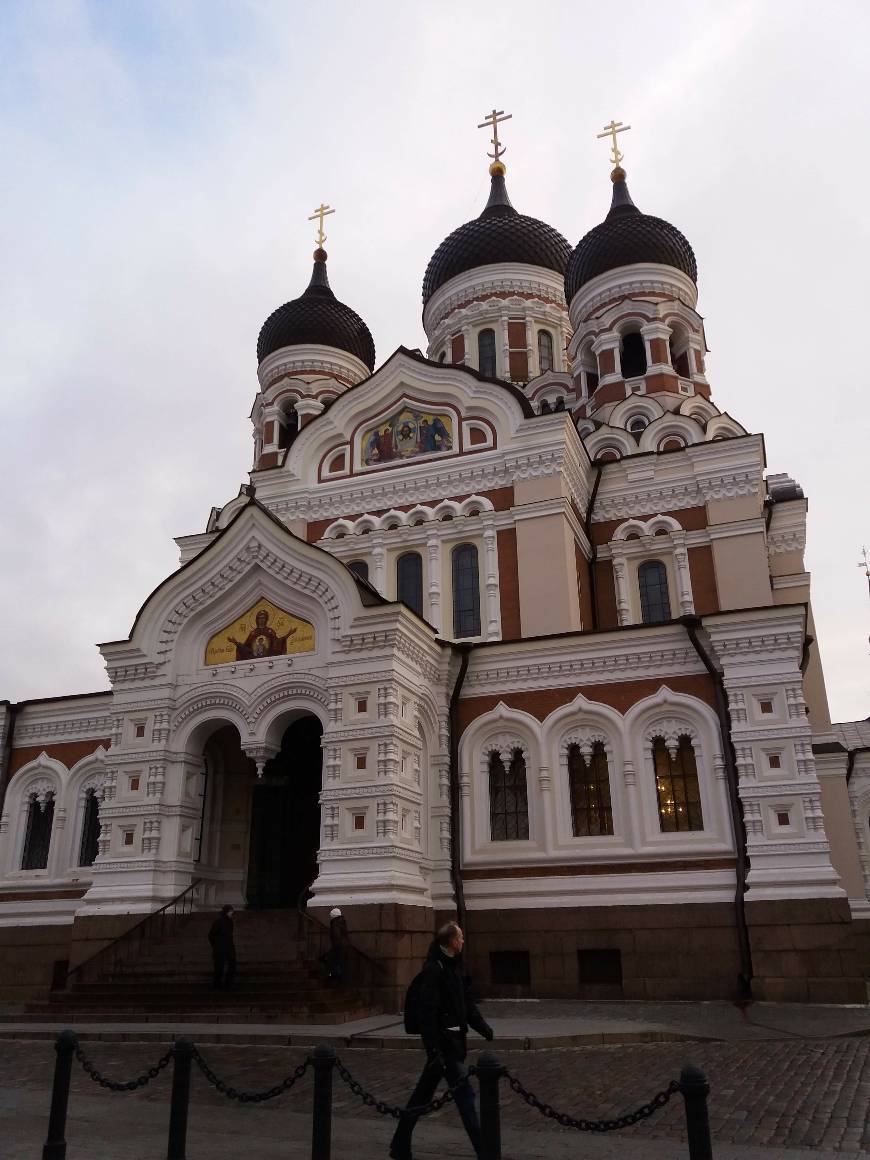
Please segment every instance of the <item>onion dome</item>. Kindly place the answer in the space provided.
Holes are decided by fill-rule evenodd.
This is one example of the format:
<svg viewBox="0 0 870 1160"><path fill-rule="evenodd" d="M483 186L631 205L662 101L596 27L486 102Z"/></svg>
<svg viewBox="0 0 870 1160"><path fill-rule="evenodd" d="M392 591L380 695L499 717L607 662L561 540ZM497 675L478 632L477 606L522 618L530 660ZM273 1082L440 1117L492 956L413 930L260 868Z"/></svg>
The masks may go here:
<svg viewBox="0 0 870 1160"><path fill-rule="evenodd" d="M518 213L510 202L506 188L503 165L497 162L489 168L492 176L489 200L480 216L454 230L440 245L429 262L423 281L423 300L425 305L438 289L455 276L477 267L501 263L520 263L546 268L564 275L571 248L565 238L551 226L537 219Z"/></svg>
<svg viewBox="0 0 870 1160"><path fill-rule="evenodd" d="M257 355L259 363L279 349L290 346L308 344L332 347L347 352L360 360L372 371L375 363L375 349L370 330L356 312L336 298L329 284L326 267L327 254L321 247L314 252L314 267L309 285L301 296L283 305L273 312L262 326L257 343Z"/></svg>
<svg viewBox="0 0 870 1160"><path fill-rule="evenodd" d="M660 218L644 214L634 205L628 190L625 171L618 166L612 171L613 191L612 205L605 220L590 231L580 240L569 259L565 280L566 298L569 303L577 292L593 278L610 270L639 263L653 263L673 267L683 272L696 284L697 278L696 260L689 242L677 228Z"/></svg>

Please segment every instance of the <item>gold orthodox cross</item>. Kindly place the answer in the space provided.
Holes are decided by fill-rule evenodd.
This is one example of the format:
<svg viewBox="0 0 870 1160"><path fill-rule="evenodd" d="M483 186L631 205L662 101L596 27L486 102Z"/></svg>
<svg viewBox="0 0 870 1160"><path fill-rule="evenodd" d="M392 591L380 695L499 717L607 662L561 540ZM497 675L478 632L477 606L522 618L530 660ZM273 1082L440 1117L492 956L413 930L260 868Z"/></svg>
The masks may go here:
<svg viewBox="0 0 870 1160"><path fill-rule="evenodd" d="M498 134L498 124L512 118L512 114L505 115L504 111L498 111L494 108L491 113L485 117L484 121L477 126L479 128L492 127L493 135L491 142L494 148L494 152L486 154L493 159L494 163L498 163L500 158L505 151L506 147L500 145Z"/></svg>
<svg viewBox="0 0 870 1160"><path fill-rule="evenodd" d="M610 123L604 127L604 132L597 134L598 139L612 137L612 155L611 160L614 166L619 166L624 155L619 150L617 146L617 134L628 130L632 127L621 122L617 122L612 119Z"/></svg>
<svg viewBox="0 0 870 1160"><path fill-rule="evenodd" d="M324 217L335 213L335 210L322 203L308 219L310 221L319 219L317 242L319 248L322 248L326 238L323 228L323 223Z"/></svg>

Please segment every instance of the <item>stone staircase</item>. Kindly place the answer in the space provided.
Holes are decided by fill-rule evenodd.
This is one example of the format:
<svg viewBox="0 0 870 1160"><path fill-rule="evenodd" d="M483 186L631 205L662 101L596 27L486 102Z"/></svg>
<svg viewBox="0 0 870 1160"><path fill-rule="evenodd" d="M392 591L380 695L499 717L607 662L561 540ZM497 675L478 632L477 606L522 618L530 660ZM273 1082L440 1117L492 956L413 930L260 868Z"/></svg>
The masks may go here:
<svg viewBox="0 0 870 1160"><path fill-rule="evenodd" d="M105 975L95 969L70 979L67 989L53 992L47 1001L27 1003L26 1011L30 1016L47 1018L73 1014L95 1019L156 1022L164 1015L175 1022L182 1016L194 1021L248 1022L265 1017L304 1023L338 1023L380 1012L353 983L353 951L347 955L347 985L332 985L317 957L326 944L324 931L314 928L315 938L304 938L296 910L236 911L234 936L238 963L236 979L232 990L213 990L211 950L206 936L216 914L197 911L182 919L171 934L149 941L136 958L120 963Z"/></svg>

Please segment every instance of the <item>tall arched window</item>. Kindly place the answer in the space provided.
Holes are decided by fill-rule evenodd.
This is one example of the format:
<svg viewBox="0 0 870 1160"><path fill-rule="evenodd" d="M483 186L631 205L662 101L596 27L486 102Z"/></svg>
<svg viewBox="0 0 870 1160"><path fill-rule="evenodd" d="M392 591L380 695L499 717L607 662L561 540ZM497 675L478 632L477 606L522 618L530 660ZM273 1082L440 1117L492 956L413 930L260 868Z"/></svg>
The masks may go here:
<svg viewBox="0 0 870 1160"><path fill-rule="evenodd" d="M662 832L695 831L704 829L698 777L695 755L691 740L688 736L681 736L674 757L669 751L664 738L656 737L653 742L653 755L660 828Z"/></svg>
<svg viewBox="0 0 870 1160"><path fill-rule="evenodd" d="M552 370L553 368L553 338L549 331L541 330L538 334L538 346L539 368L541 373Z"/></svg>
<svg viewBox="0 0 870 1160"><path fill-rule="evenodd" d="M638 567L638 580L642 621L646 624L660 623L671 619L671 613L668 589L667 572L664 564L660 561L646 561Z"/></svg>
<svg viewBox="0 0 870 1160"><path fill-rule="evenodd" d="M640 332L632 332L623 335L620 345L620 361L622 377L626 379L640 376L645 374L647 369L647 363L644 339Z"/></svg>
<svg viewBox="0 0 870 1160"><path fill-rule="evenodd" d="M368 581L369 577L369 566L366 560L354 560L349 562L347 566L350 571L362 579Z"/></svg>
<svg viewBox="0 0 870 1160"><path fill-rule="evenodd" d="M453 605L454 636L458 638L479 636L481 631L478 550L475 544L462 544L455 547L452 553Z"/></svg>
<svg viewBox="0 0 870 1160"><path fill-rule="evenodd" d="M480 373L489 377L496 377L496 356L495 333L493 329L489 328L478 332L478 356Z"/></svg>
<svg viewBox="0 0 870 1160"><path fill-rule="evenodd" d="M25 837L21 865L21 870L35 870L47 868L53 822L54 808L54 796L50 794L40 797L33 793L29 800L26 823Z"/></svg>
<svg viewBox="0 0 870 1160"><path fill-rule="evenodd" d="M596 742L588 762L577 743L570 745L568 751L568 766L573 832L575 836L613 835L613 823L607 755L603 743Z"/></svg>
<svg viewBox="0 0 870 1160"><path fill-rule="evenodd" d="M423 616L423 597L422 556L416 552L408 552L399 557L397 561L397 599L405 604L419 615Z"/></svg>
<svg viewBox="0 0 870 1160"><path fill-rule="evenodd" d="M89 866L93 864L98 854L98 842L100 830L99 815L99 803L96 793L93 789L88 789L85 794L83 815L82 832L78 865L83 866Z"/></svg>
<svg viewBox="0 0 870 1160"><path fill-rule="evenodd" d="M522 750L517 748L512 754L507 768L499 753L494 750L489 756L489 771L491 837L493 841L508 840L528 840L529 828L526 766Z"/></svg>

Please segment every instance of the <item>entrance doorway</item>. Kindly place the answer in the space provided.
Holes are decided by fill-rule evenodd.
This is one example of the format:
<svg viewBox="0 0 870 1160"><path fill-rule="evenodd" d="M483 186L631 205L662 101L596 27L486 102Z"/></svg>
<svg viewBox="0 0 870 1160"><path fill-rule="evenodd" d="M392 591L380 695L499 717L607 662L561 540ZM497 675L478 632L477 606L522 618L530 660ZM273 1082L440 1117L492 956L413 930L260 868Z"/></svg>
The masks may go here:
<svg viewBox="0 0 870 1160"><path fill-rule="evenodd" d="M296 906L300 895L316 876L320 831L320 815L319 796L322 778L321 723L316 717L308 715L293 722L284 733L280 752L264 766L264 777L252 789L251 830L246 894L248 907L256 908L280 908Z"/></svg>

